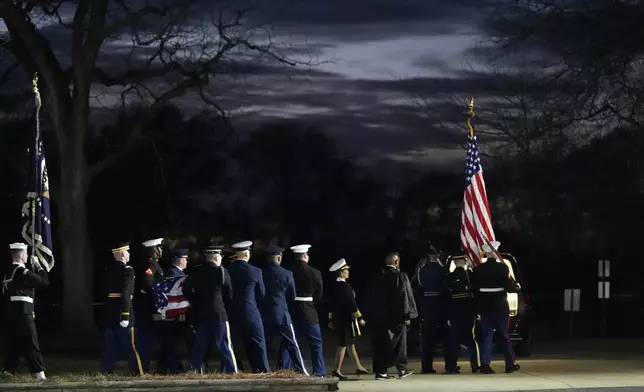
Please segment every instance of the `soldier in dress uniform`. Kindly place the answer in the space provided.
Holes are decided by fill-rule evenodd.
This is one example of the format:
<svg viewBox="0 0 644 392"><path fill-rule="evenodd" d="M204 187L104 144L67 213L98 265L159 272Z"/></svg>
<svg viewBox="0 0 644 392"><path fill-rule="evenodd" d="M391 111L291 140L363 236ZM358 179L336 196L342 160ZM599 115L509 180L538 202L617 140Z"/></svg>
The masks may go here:
<svg viewBox="0 0 644 392"><path fill-rule="evenodd" d="M157 238L148 240L142 243L143 247L143 259L135 265L135 286L134 303L135 315L137 324L136 327L138 338L137 345L141 358L143 369L147 374L149 372L152 353L152 346L154 341L159 338L159 320L161 320L161 316L156 310L152 293L152 287L156 284L163 282L164 278L164 274L159 262L162 255L162 246L163 238ZM164 367L159 363L157 366L160 370Z"/></svg>
<svg viewBox="0 0 644 392"><path fill-rule="evenodd" d="M308 376L300 349L298 343L287 303L292 303L296 295L293 274L281 266L283 248L271 244L265 251L269 261L263 271L263 279L266 290L266 294L261 304L261 310L265 333L267 347L279 334L293 362L295 370ZM283 369L285 365L280 357L278 368Z"/></svg>
<svg viewBox="0 0 644 392"><path fill-rule="evenodd" d="M434 354L437 343L442 339L444 352L447 353L445 345L446 325L443 292L443 285L446 272L437 255L430 254L425 265L419 269L413 282L418 296L418 304L420 316L422 318L421 371L424 374L432 374L437 372L433 367ZM445 362L447 366L447 357L445 354Z"/></svg>
<svg viewBox="0 0 644 392"><path fill-rule="evenodd" d="M495 329L500 335L499 342L504 353L506 373L511 373L520 369L519 365L515 363L515 357L509 337L509 306L507 300L507 292L518 292L518 284L511 278L508 266L496 257L495 253L500 245L499 241L493 241L482 246L484 254L483 262L474 269L472 275L472 282L478 311L481 317L482 338L481 373L488 374L496 373L490 366L492 354L492 343Z"/></svg>
<svg viewBox="0 0 644 392"><path fill-rule="evenodd" d="M262 318L257 304L263 300L265 295L265 289L261 269L249 264L251 241L244 241L231 245L236 252L236 259L230 265L228 269L231 277L233 290L232 312L231 317L235 339L242 342L253 373L262 373L271 372L268 362L265 335Z"/></svg>
<svg viewBox="0 0 644 392"><path fill-rule="evenodd" d="M446 373L453 374L460 372L457 363L459 356L461 344L464 344L468 350L472 372L477 374L479 366L479 352L477 343L475 339L475 332L476 312L472 290L470 271L467 266L467 261L464 255L453 259L455 266L454 270L446 275L445 280L445 293L447 300L447 318L449 322L449 342L448 346L449 352Z"/></svg>
<svg viewBox="0 0 644 392"><path fill-rule="evenodd" d="M28 258L27 251L28 245L21 243L13 243L9 245L13 264L11 270L3 277L2 294L8 294L10 302L7 320L8 329L7 333L6 354L4 366L4 375L12 375L16 372L20 355L24 355L30 372L36 379L45 379L45 367L39 345L34 318L34 293L36 289L45 289L49 284L48 275L41 265L37 257L31 255L31 263L36 272L28 270L25 265Z"/></svg>
<svg viewBox="0 0 644 392"><path fill-rule="evenodd" d="M195 338L190 353L190 369L203 374L205 370L204 360L213 341L216 345L221 357L221 364L220 371L228 373L236 373L238 370L232 344L230 327L224 302L228 302L233 298L231 279L225 268L221 266L221 255L222 247L216 246L209 246L204 251L205 263L197 266L191 270L183 286L183 291L190 304L189 316L195 330Z"/></svg>
<svg viewBox="0 0 644 392"><path fill-rule="evenodd" d="M323 346L318 314L315 305L322 299L323 289L323 283L320 271L310 266L308 252L312 245L303 244L290 247L294 254L295 264L292 269L295 283L296 293L293 304L292 313L294 327L297 336L304 336L309 345L311 353L313 375L323 377L326 373L323 354ZM290 366L288 354L284 345L281 348L281 357L284 364Z"/></svg>
<svg viewBox="0 0 644 392"><path fill-rule="evenodd" d="M135 344L136 340L134 324L133 299L135 284L135 276L133 268L128 265L130 256L129 249L129 241L118 245L111 250L115 261L108 265L105 276L105 280L107 291L104 306L104 325L103 348L101 367L101 373L113 373L118 357L122 354L127 354L129 362L129 368L132 374L143 375L143 369L141 360Z"/></svg>
<svg viewBox="0 0 644 392"><path fill-rule="evenodd" d="M355 299L355 294L350 284L346 281L349 277L349 266L344 258L342 258L332 265L328 270L336 275L336 282L332 288L330 298L332 302L329 314L329 327L335 331L338 342L338 346L335 361L335 369L331 374L343 381L348 378L342 374L341 369L343 360L348 347L349 355L356 367L356 375L369 374L369 370L365 369L361 363L355 347L355 338L362 335L361 328L367 324L357 306Z"/></svg>
<svg viewBox="0 0 644 392"><path fill-rule="evenodd" d="M162 342L161 340L164 366L163 373L170 374L174 374L182 372L185 370L181 363L177 349L177 343L180 341L185 342L189 350L192 347L193 335L192 327L187 323L185 314L182 314L177 317L172 319L164 319L160 325ZM188 249L174 249L172 256L172 263L170 267L164 274L166 278L185 277L186 275L184 271L187 268L189 251Z"/></svg>

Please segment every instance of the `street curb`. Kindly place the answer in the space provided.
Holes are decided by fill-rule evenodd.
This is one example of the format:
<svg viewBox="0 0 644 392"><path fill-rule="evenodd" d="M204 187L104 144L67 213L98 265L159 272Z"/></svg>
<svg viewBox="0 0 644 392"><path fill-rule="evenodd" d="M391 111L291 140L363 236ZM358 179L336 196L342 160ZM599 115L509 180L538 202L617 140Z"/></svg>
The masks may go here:
<svg viewBox="0 0 644 392"><path fill-rule="evenodd" d="M58 383L46 381L30 383L0 383L0 391L9 391L13 392L28 391L57 392L115 392L119 391L138 392L169 392L192 391L226 391L237 392L248 391L279 392L337 391L339 380L335 378L324 378L322 379L275 379L253 380L143 380L121 381L77 382Z"/></svg>

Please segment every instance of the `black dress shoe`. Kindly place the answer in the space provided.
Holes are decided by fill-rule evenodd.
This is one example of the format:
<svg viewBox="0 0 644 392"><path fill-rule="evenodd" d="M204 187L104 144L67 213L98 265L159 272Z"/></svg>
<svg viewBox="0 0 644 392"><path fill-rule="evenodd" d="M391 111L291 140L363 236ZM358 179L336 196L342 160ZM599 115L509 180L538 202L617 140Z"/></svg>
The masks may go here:
<svg viewBox="0 0 644 392"><path fill-rule="evenodd" d="M489 365L487 366L482 366L479 368L479 372L482 374L495 374L495 372Z"/></svg>
<svg viewBox="0 0 644 392"><path fill-rule="evenodd" d="M437 373L435 369L425 369L421 371L421 374L435 374Z"/></svg>
<svg viewBox="0 0 644 392"><path fill-rule="evenodd" d="M375 380L390 380L395 379L395 377L387 375L388 374L376 374L375 376Z"/></svg>
<svg viewBox="0 0 644 392"><path fill-rule="evenodd" d="M506 368L505 371L505 373L512 373L520 370L520 366L517 364L515 364L511 366Z"/></svg>
<svg viewBox="0 0 644 392"><path fill-rule="evenodd" d="M339 378L340 381L346 381L348 378L345 376L336 371L332 371L332 376L335 377Z"/></svg>
<svg viewBox="0 0 644 392"><path fill-rule="evenodd" d="M406 370L401 370L398 375L399 380L400 379L405 378L413 374L413 371L405 369Z"/></svg>

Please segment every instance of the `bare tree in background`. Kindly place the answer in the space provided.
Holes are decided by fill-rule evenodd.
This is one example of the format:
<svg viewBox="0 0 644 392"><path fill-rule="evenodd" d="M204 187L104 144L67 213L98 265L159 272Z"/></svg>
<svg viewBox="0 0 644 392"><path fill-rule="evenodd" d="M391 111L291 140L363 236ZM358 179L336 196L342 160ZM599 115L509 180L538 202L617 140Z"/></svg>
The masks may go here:
<svg viewBox="0 0 644 392"><path fill-rule="evenodd" d="M213 82L226 73L226 66L236 62L268 62L289 65L297 65L280 52L281 46L273 42L270 28L261 23L261 5L252 1L218 0L210 1L188 0L129 1L119 0L67 0L51 1L0 1L0 15L9 30L3 49L12 53L18 66L28 74L39 73L45 109L55 133L59 155L60 185L56 196L61 243L60 257L64 279L63 306L66 329L74 334L93 330L92 265L87 230L86 193L93 179L124 156L138 142L147 123L170 101L189 93L197 94L201 100L219 110L215 94L210 93ZM142 100L148 104L148 113L139 117L127 140L105 159L95 162L87 155L86 146L92 108L90 104L93 90L107 90L119 94L124 103L131 99ZM69 32L63 49L57 48L49 35L54 27ZM112 67L108 57L117 49L128 54L122 67Z"/></svg>

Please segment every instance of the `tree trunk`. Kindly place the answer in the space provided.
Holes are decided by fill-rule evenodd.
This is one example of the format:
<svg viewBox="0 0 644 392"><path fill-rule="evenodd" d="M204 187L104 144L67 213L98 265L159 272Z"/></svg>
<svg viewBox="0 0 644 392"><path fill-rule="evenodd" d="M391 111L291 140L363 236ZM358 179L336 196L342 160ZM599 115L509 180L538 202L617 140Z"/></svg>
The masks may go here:
<svg viewBox="0 0 644 392"><path fill-rule="evenodd" d="M66 141L59 141L60 153L60 193L58 197L61 255L60 264L63 269L63 311L65 330L77 338L72 341L82 344L91 343L91 340L79 339L78 336L88 336L96 333L93 305L93 257L90 250L88 231L86 191L86 168L84 138L85 131L73 129L68 130Z"/></svg>

